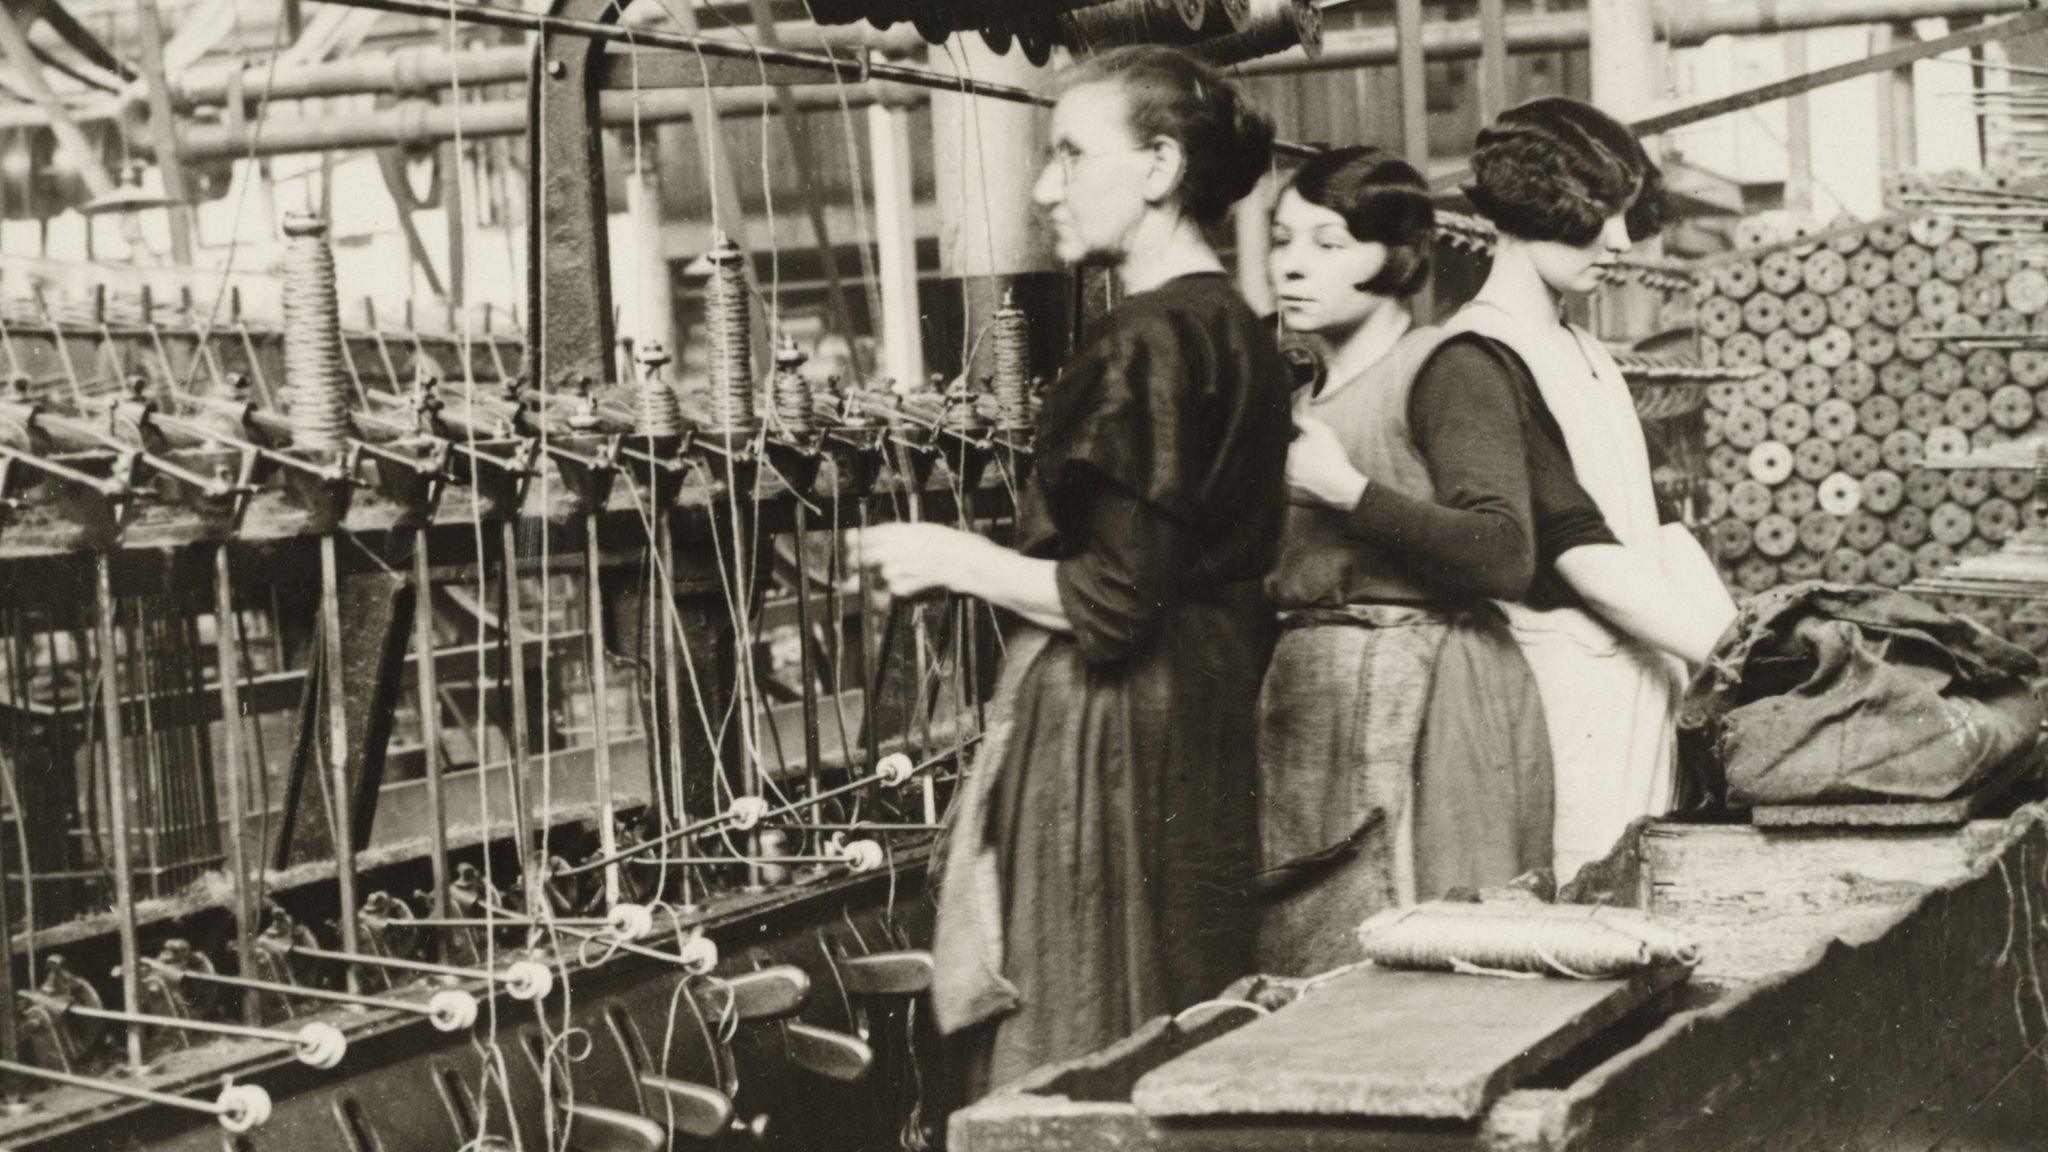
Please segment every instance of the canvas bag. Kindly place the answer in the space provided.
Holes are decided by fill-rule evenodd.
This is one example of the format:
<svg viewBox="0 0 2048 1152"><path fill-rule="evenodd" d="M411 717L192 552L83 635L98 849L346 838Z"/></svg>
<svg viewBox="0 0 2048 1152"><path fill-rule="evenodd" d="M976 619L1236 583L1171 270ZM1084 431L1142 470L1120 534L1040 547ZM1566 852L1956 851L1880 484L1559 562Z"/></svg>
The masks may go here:
<svg viewBox="0 0 2048 1152"><path fill-rule="evenodd" d="M2036 658L1965 617L1945 613L1906 594L1881 588L1808 582L1764 593L1751 600L1692 686L1680 722L1688 737L1686 769L1714 796L1732 806L1944 800L1967 793L1998 767L2035 746L2044 712L2029 683L2040 670Z"/></svg>

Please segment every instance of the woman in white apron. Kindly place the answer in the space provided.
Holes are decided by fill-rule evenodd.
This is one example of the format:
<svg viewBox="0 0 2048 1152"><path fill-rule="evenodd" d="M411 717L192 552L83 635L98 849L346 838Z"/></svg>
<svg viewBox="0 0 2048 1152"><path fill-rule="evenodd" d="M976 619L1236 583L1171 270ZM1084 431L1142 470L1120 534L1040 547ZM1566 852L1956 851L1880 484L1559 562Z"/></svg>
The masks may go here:
<svg viewBox="0 0 2048 1152"><path fill-rule="evenodd" d="M1596 503L1618 543L1584 545L1551 559L1576 602L1548 607L1503 603L1542 694L1555 767L1554 863L1560 884L1607 854L1632 819L1670 810L1674 787L1675 718L1686 664L1704 662L1735 610L1704 552L1681 525L1660 525L1644 439L1625 380L1597 337L1560 319L1562 299L1597 287L1603 271L1658 225L1661 195L1660 173L1625 126L1587 103L1548 97L1509 110L1479 134L1467 198L1500 231L1490 274L1475 298L1449 320L1445 328L1482 337L1497 351L1495 366L1530 391L1533 415L1545 434L1560 438L1580 484Z"/></svg>

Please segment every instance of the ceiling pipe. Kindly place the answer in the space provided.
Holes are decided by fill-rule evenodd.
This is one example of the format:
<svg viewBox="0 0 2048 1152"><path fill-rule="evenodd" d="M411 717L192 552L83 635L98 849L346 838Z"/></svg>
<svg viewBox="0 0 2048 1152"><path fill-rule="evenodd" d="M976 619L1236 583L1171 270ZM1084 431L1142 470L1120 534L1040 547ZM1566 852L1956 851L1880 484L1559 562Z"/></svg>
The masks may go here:
<svg viewBox="0 0 2048 1152"><path fill-rule="evenodd" d="M396 146L428 146L454 139L458 106L415 101L387 109L300 119L268 118L258 132L253 122L190 125L184 135L184 156L195 161ZM524 135L528 127L528 103L522 98L464 103L458 117L464 140ZM695 89L661 89L640 93L638 123L645 125L685 121L703 113L703 94ZM848 85L843 92L845 107L862 108L882 102L905 107L923 101L919 90L895 84ZM775 105L771 88L751 86L719 91L720 114L756 117ZM601 95L602 122L609 127L630 127L635 121L633 92L609 91ZM798 109L805 111L840 110L842 93L828 86L792 89Z"/></svg>
<svg viewBox="0 0 2048 1152"><path fill-rule="evenodd" d="M2038 0L1726 0L1715 5L1691 0L1663 0L1658 7L1657 25L1661 39L1676 47L1693 47L1720 35L1754 35L1830 27L1888 24L1934 18L1962 19L2008 15L2032 9ZM1241 65L1246 75L1290 75L1395 64L1397 43L1391 26L1326 29L1322 53L1314 60L1298 49ZM1590 43L1590 22L1585 10L1515 16L1506 21L1507 48L1512 55L1586 49ZM1481 30L1477 20L1432 21L1424 27L1424 56L1430 60L1471 59L1480 54ZM1341 11L1348 3L1324 4L1324 12Z"/></svg>

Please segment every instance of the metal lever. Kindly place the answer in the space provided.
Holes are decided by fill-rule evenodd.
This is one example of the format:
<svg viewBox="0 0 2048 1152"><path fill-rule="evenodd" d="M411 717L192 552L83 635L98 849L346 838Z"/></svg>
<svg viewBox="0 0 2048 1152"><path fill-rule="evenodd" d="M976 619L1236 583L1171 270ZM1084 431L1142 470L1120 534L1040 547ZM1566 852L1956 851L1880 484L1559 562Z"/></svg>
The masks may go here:
<svg viewBox="0 0 2048 1152"><path fill-rule="evenodd" d="M932 955L927 951L911 950L842 958L837 961L840 978L848 995L884 996L913 996L928 991L931 985L933 966Z"/></svg>
<svg viewBox="0 0 2048 1152"><path fill-rule="evenodd" d="M788 965L779 965L733 977L707 979L696 986L695 993L699 1006L708 1018L716 1020L729 1014L742 1022L774 1021L793 1015L804 1006L810 991L809 977L802 969Z"/></svg>
<svg viewBox="0 0 2048 1152"><path fill-rule="evenodd" d="M792 1062L807 1070L838 1081L855 1082L865 1077L875 1058L869 1045L857 1037L798 1022L784 1024L785 1046Z"/></svg>
<svg viewBox="0 0 2048 1152"><path fill-rule="evenodd" d="M637 1078L638 1085L646 1092L659 1093L661 1098L647 1100L647 1111L652 1118L672 1121L677 1131L696 1138L707 1139L721 1135L730 1129L734 1114L734 1104L727 1095L710 1087L650 1072L641 1072Z"/></svg>
<svg viewBox="0 0 2048 1152"><path fill-rule="evenodd" d="M662 1152L667 1146L667 1135L662 1126L649 1119L620 1110L585 1104L574 1104L567 1109L570 1119L568 1145L570 1152Z"/></svg>

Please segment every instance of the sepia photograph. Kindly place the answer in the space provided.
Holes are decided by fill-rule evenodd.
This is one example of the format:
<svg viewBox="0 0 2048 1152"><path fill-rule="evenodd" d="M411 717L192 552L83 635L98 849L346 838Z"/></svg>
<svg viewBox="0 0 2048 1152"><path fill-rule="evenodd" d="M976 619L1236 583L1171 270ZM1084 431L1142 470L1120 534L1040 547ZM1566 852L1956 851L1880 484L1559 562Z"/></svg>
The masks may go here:
<svg viewBox="0 0 2048 1152"><path fill-rule="evenodd" d="M2048 10L2037 0L0 0L0 1152L2048 1152Z"/></svg>

